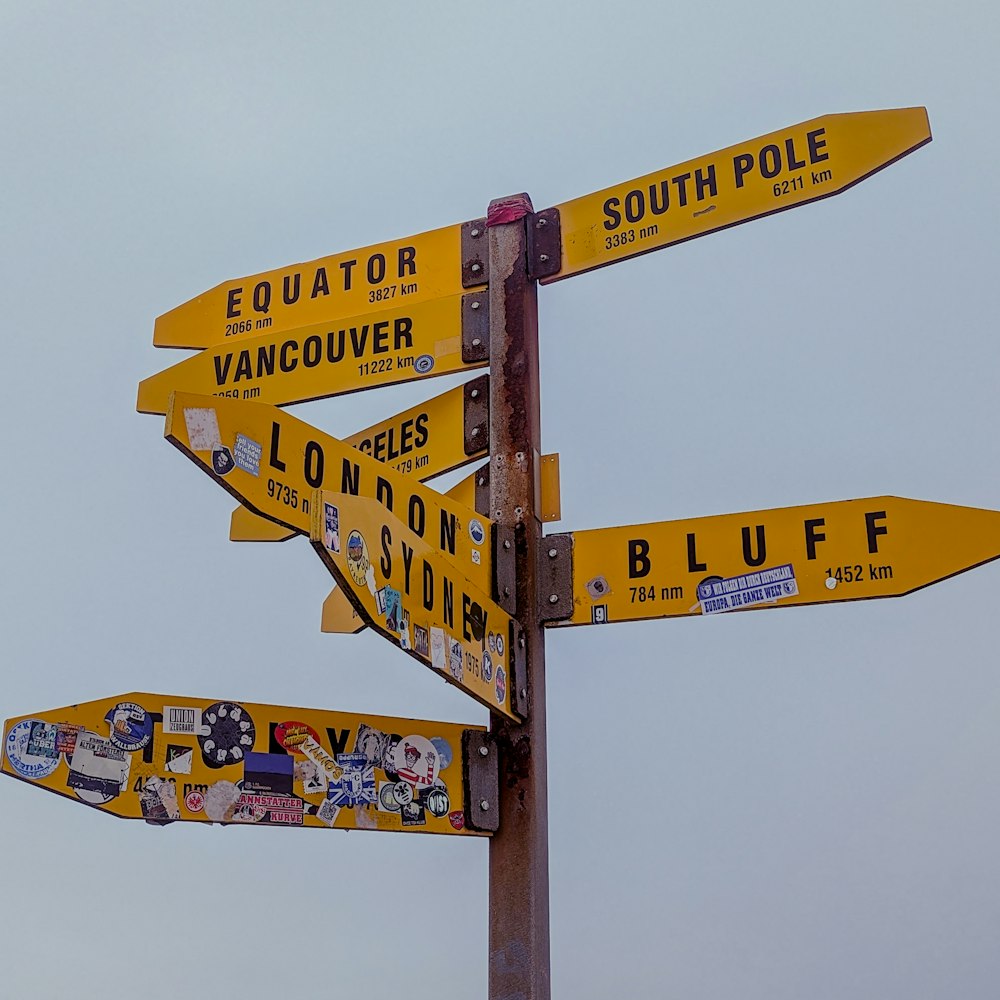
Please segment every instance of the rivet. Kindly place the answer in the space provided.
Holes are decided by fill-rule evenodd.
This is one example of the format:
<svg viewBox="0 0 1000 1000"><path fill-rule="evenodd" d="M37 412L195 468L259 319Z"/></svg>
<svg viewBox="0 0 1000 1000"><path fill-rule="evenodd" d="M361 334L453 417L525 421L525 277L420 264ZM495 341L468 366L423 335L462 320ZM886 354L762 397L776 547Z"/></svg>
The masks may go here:
<svg viewBox="0 0 1000 1000"><path fill-rule="evenodd" d="M478 237L480 235L480 231L478 228L474 228L470 231L470 235L474 238Z"/></svg>
<svg viewBox="0 0 1000 1000"><path fill-rule="evenodd" d="M478 263L473 263L471 266L471 271L478 274L481 269L481 265Z"/></svg>
<svg viewBox="0 0 1000 1000"><path fill-rule="evenodd" d="M558 594L550 594L549 599L549 604L554 604L558 603L559 599Z"/></svg>
<svg viewBox="0 0 1000 1000"><path fill-rule="evenodd" d="M510 591L509 587L504 586L504 596L506 597L510 595Z"/></svg>
<svg viewBox="0 0 1000 1000"><path fill-rule="evenodd" d="M536 228L541 228L545 226L547 220L543 217L537 219Z"/></svg>
<svg viewBox="0 0 1000 1000"><path fill-rule="evenodd" d="M523 512L523 508L519 506L515 507L515 514L516 516L520 516Z"/></svg>
<svg viewBox="0 0 1000 1000"><path fill-rule="evenodd" d="M557 548L551 548L547 551L550 558L556 558L558 553Z"/></svg>
<svg viewBox="0 0 1000 1000"><path fill-rule="evenodd" d="M828 577L825 582L826 589L832 590L836 588L838 581L833 577Z"/></svg>
<svg viewBox="0 0 1000 1000"><path fill-rule="evenodd" d="M480 302L478 301L473 301L471 304L471 309L476 310L480 309Z"/></svg>
<svg viewBox="0 0 1000 1000"><path fill-rule="evenodd" d="M549 258L547 254L541 254L539 258L542 263L547 262Z"/></svg>
<svg viewBox="0 0 1000 1000"><path fill-rule="evenodd" d="M475 437L479 435L480 431L479 427L473 427L471 431L471 437Z"/></svg>
<svg viewBox="0 0 1000 1000"><path fill-rule="evenodd" d="M472 399L478 398L479 394L479 390L477 389L472 389L470 394Z"/></svg>
<svg viewBox="0 0 1000 1000"><path fill-rule="evenodd" d="M504 549L509 550L511 546L510 540L509 539L505 539L503 545Z"/></svg>
<svg viewBox="0 0 1000 1000"><path fill-rule="evenodd" d="M486 481L485 477L480 476L477 480L477 485L482 486L486 485Z"/></svg>
<svg viewBox="0 0 1000 1000"><path fill-rule="evenodd" d="M488 756L489 752L488 747L482 745L479 749L479 754L484 757Z"/></svg>
<svg viewBox="0 0 1000 1000"><path fill-rule="evenodd" d="M478 347L482 344L481 338L474 338L472 342L472 346L477 347Z"/></svg>
<svg viewBox="0 0 1000 1000"><path fill-rule="evenodd" d="M482 811L488 811L490 807L490 804L488 800L482 799L480 803L480 807Z"/></svg>

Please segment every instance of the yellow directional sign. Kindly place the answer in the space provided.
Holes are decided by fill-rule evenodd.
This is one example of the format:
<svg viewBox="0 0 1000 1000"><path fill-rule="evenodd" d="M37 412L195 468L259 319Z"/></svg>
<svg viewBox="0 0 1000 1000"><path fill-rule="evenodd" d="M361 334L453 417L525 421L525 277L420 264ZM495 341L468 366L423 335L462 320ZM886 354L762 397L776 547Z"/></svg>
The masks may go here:
<svg viewBox="0 0 1000 1000"><path fill-rule="evenodd" d="M337 634L357 634L367 627L365 622L351 603L341 587L334 585L322 606L321 629L322 633Z"/></svg>
<svg viewBox="0 0 1000 1000"><path fill-rule="evenodd" d="M401 472L414 475L421 482L452 470L486 455L488 450L489 425L488 420L489 376L479 377L343 439L348 444ZM229 538L233 541L285 541L296 534L241 507L232 514Z"/></svg>
<svg viewBox="0 0 1000 1000"><path fill-rule="evenodd" d="M170 391L178 390L285 405L478 368L488 364L485 292L417 302L378 303L365 315L288 330L268 330L263 334L222 341L140 382L137 400L138 412L164 414ZM467 335L469 361L463 360L463 328ZM475 339L481 342L471 349Z"/></svg>
<svg viewBox="0 0 1000 1000"><path fill-rule="evenodd" d="M511 698L514 652L518 645L515 621L456 566L374 500L317 490L314 496L311 543L363 618L371 627L493 711L517 720Z"/></svg>
<svg viewBox="0 0 1000 1000"><path fill-rule="evenodd" d="M588 624L900 596L1000 557L1000 512L885 496L881 497L578 532L572 533L572 594L560 599L554 613L570 616L550 624Z"/></svg>
<svg viewBox="0 0 1000 1000"><path fill-rule="evenodd" d="M925 107L823 116L632 180L559 205L563 249L560 271L541 280L547 283L839 193L932 140Z"/></svg>
<svg viewBox="0 0 1000 1000"><path fill-rule="evenodd" d="M224 343L237 345L256 335L296 330L400 304L420 302L460 294L463 290L462 225L455 225L425 233L226 281L161 315L155 322L153 343L157 347L202 348ZM484 276L480 284L485 284L485 268L481 262L468 277Z"/></svg>
<svg viewBox="0 0 1000 1000"><path fill-rule="evenodd" d="M242 504L298 533L309 534L312 490L335 485L340 491L374 497L390 511L397 511L416 534L450 558L478 587L489 592L492 582L491 523L489 519L292 416L268 404L174 392L167 414L165 436Z"/></svg>
<svg viewBox="0 0 1000 1000"><path fill-rule="evenodd" d="M350 713L141 693L131 693L7 720L4 724L2 772L119 817L164 824L174 821L470 834L463 787L462 734L480 727Z"/></svg>

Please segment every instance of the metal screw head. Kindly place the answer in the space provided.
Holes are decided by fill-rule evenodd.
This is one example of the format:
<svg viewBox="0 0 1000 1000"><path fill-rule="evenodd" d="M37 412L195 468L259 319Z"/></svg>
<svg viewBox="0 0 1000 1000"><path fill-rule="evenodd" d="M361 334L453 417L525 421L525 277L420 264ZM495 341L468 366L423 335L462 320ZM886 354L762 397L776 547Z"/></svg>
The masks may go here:
<svg viewBox="0 0 1000 1000"><path fill-rule="evenodd" d="M521 687L520 691L520 695L523 699L527 697L527 693L526 688Z"/></svg>
<svg viewBox="0 0 1000 1000"><path fill-rule="evenodd" d="M489 751L487 746L479 746L479 754L484 757L488 756Z"/></svg>
<svg viewBox="0 0 1000 1000"><path fill-rule="evenodd" d="M543 217L539 217L536 222L536 228L543 228L547 224L547 220Z"/></svg>
<svg viewBox="0 0 1000 1000"><path fill-rule="evenodd" d="M505 586L503 591L504 593L505 598L506 597L510 595L510 588Z"/></svg>
<svg viewBox="0 0 1000 1000"><path fill-rule="evenodd" d="M481 338L474 338L472 342L472 346L476 347L480 346L482 342Z"/></svg>
<svg viewBox="0 0 1000 1000"><path fill-rule="evenodd" d="M514 511L516 516L520 516L523 512L523 508L521 506L517 506Z"/></svg>
<svg viewBox="0 0 1000 1000"><path fill-rule="evenodd" d="M473 263L471 266L471 271L478 274L481 269L481 265L478 263Z"/></svg>
<svg viewBox="0 0 1000 1000"><path fill-rule="evenodd" d="M483 798L480 802L480 809L483 811L488 811L490 807L489 801Z"/></svg>
<svg viewBox="0 0 1000 1000"><path fill-rule="evenodd" d="M524 634L520 635L518 641L521 648L525 648L525 639Z"/></svg>
<svg viewBox="0 0 1000 1000"><path fill-rule="evenodd" d="M559 598L557 594L549 594L549 603L554 605L554 604L558 603Z"/></svg>
<svg viewBox="0 0 1000 1000"><path fill-rule="evenodd" d="M511 548L511 544L509 539L505 539L503 543L503 545L504 549L508 550Z"/></svg>
<svg viewBox="0 0 1000 1000"><path fill-rule="evenodd" d="M481 476L477 478L477 485L482 486L486 485L486 481L485 477Z"/></svg>
<svg viewBox="0 0 1000 1000"><path fill-rule="evenodd" d="M477 389L472 389L470 394L472 399L478 398L479 394L479 390Z"/></svg>
<svg viewBox="0 0 1000 1000"><path fill-rule="evenodd" d="M548 255L544 254L540 254L539 258L542 263L547 262L549 258Z"/></svg>
<svg viewBox="0 0 1000 1000"><path fill-rule="evenodd" d="M480 428L477 426L478 427L473 427L471 430L471 436L474 437L478 436L480 432Z"/></svg>
<svg viewBox="0 0 1000 1000"><path fill-rule="evenodd" d="M477 228L473 228L470 232L471 237L476 238L480 235L480 230Z"/></svg>
<svg viewBox="0 0 1000 1000"><path fill-rule="evenodd" d="M478 301L473 301L471 304L471 309L474 310L478 310L480 307L480 302Z"/></svg>
<svg viewBox="0 0 1000 1000"><path fill-rule="evenodd" d="M551 548L547 551L550 558L556 558L558 553L556 548Z"/></svg>

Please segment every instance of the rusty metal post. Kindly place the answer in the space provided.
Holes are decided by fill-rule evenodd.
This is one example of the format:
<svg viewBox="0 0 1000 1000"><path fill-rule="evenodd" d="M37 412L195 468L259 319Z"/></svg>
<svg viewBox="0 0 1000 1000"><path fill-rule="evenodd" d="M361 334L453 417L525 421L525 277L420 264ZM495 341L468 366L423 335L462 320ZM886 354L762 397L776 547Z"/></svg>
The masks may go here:
<svg viewBox="0 0 1000 1000"><path fill-rule="evenodd" d="M537 559L541 539L540 482L540 396L539 387L537 286L528 273L528 231L533 207L526 193L491 202L487 219L489 241L490 397L490 516L506 529L513 529L516 579L514 614L523 629L525 671L519 678L511 668L512 693L527 705L527 720L519 725L493 715L491 729L496 735L500 761L499 830L491 839L489 853L489 997L493 1000L550 1000L547 778L544 634L537 613Z"/></svg>

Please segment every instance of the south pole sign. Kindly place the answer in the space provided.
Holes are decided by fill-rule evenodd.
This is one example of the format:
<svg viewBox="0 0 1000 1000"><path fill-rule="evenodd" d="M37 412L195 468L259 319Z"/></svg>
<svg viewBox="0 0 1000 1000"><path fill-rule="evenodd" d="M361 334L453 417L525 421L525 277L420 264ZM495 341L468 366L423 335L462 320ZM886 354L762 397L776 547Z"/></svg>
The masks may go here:
<svg viewBox="0 0 1000 1000"><path fill-rule="evenodd" d="M200 351L139 384L138 410L166 415L165 437L244 506L233 516L233 538L270 541L304 534L338 584L323 606L323 628L348 635L366 625L490 710L490 728L134 693L7 721L2 772L110 813L161 823L180 820L490 834L489 997L550 997L545 652L550 626L610 623L901 596L1000 557L1000 512L888 496L543 535L542 523L559 519L558 456L542 454L537 289L542 285L842 193L932 140L924 107L824 115L624 181L536 213L526 194L493 200L485 218L222 282L156 319L153 345ZM277 407L488 366L484 409L470 435L467 386L342 441ZM447 495L420 482L433 472L489 459ZM431 442L430 404L441 413Z"/></svg>

